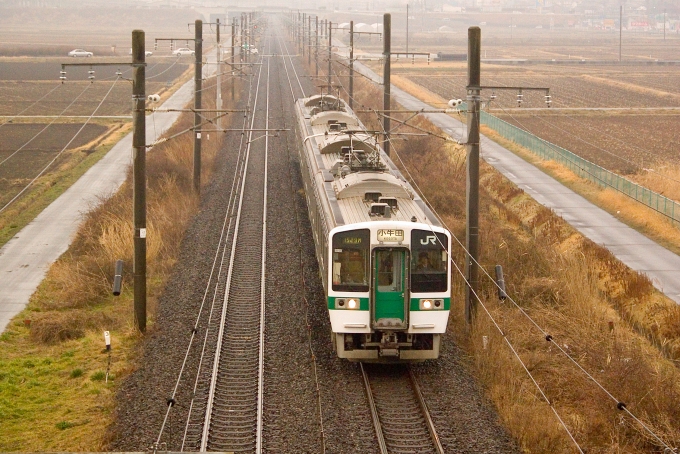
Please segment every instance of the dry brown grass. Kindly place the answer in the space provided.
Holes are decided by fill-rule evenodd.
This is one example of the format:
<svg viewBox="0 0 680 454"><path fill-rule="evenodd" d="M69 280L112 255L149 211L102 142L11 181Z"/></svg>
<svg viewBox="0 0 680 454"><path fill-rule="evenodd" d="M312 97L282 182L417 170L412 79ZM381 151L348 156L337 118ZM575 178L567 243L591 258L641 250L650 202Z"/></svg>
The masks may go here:
<svg viewBox="0 0 680 454"><path fill-rule="evenodd" d="M471 355L471 366L484 384L504 423L525 453L574 452L574 445L506 343L510 342L581 447L591 453L660 452L659 444L631 418L616 408L616 403L559 351L558 345L641 420L673 447L680 444L680 371L668 358L680 359L680 309L655 291L648 279L624 266L606 250L581 237L571 226L538 204L489 166L481 166L481 265L491 273L495 264L503 265L508 292L517 304L498 302L494 285L490 279L482 278L481 298L486 310L479 306L474 324L471 328L464 323L463 280L454 270L454 294L449 339L464 347ZM465 191L464 152L460 147L446 147L441 140L429 138L395 143L398 155L423 194L458 238L464 238ZM361 99L381 100L375 87L361 86ZM452 254L456 263L463 263L463 250L455 245ZM503 330L503 335L492 325L486 309ZM552 343L545 340L545 332L553 336ZM537 328L524 314L528 314L541 329ZM485 335L489 341L485 349L483 339Z"/></svg>
<svg viewBox="0 0 680 454"><path fill-rule="evenodd" d="M655 166L654 171L645 171L641 174L629 175L628 177L639 184L675 201L680 202L680 184L677 183L680 181L680 165L676 164L660 164Z"/></svg>

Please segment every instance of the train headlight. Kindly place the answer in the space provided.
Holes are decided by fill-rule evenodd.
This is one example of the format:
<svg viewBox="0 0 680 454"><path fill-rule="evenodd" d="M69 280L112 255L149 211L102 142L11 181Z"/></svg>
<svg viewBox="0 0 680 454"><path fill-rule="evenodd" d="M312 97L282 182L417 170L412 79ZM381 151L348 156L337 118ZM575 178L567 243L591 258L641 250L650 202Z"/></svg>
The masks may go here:
<svg viewBox="0 0 680 454"><path fill-rule="evenodd" d="M335 300L335 309L345 309L356 310L360 308L360 300L356 298L349 298L347 299L343 298L339 298Z"/></svg>
<svg viewBox="0 0 680 454"><path fill-rule="evenodd" d="M420 310L439 310L444 309L444 301L441 299L421 299L419 302L419 306Z"/></svg>

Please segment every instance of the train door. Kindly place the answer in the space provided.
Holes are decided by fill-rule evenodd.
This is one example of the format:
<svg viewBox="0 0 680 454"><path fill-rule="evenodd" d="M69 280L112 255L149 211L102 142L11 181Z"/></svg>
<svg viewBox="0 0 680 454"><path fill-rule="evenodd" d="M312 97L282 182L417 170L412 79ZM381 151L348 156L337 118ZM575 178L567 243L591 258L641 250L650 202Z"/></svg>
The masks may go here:
<svg viewBox="0 0 680 454"><path fill-rule="evenodd" d="M373 260L374 267L373 272L373 286L372 324L374 329L406 329L408 325L408 286L406 280L408 275L406 271L407 257L407 250L400 248L378 248L373 251L374 255Z"/></svg>

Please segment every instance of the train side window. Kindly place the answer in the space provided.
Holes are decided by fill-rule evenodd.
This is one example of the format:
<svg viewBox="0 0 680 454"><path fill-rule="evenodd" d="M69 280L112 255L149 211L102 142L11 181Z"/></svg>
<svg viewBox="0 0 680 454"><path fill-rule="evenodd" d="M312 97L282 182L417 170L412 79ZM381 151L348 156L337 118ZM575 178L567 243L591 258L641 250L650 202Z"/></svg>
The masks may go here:
<svg viewBox="0 0 680 454"><path fill-rule="evenodd" d="M332 277L332 287L334 291L367 292L369 288L369 280L370 262L369 246L370 236L368 228L345 232L340 232L334 235L332 240L333 254Z"/></svg>

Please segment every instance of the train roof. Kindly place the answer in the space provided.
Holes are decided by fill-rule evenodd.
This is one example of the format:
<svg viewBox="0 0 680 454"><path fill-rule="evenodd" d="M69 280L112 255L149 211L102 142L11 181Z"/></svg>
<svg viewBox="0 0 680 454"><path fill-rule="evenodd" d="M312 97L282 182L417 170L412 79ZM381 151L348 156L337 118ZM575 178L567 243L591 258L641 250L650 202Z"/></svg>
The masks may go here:
<svg viewBox="0 0 680 454"><path fill-rule="evenodd" d="M341 98L326 94L298 100L297 107L301 116L301 126L305 148L310 155L308 160L316 177L316 184L323 184L335 221L335 225L350 224L380 220L389 220L410 222L414 221L440 226L437 219L381 148L374 135L366 131L363 125Z"/></svg>

